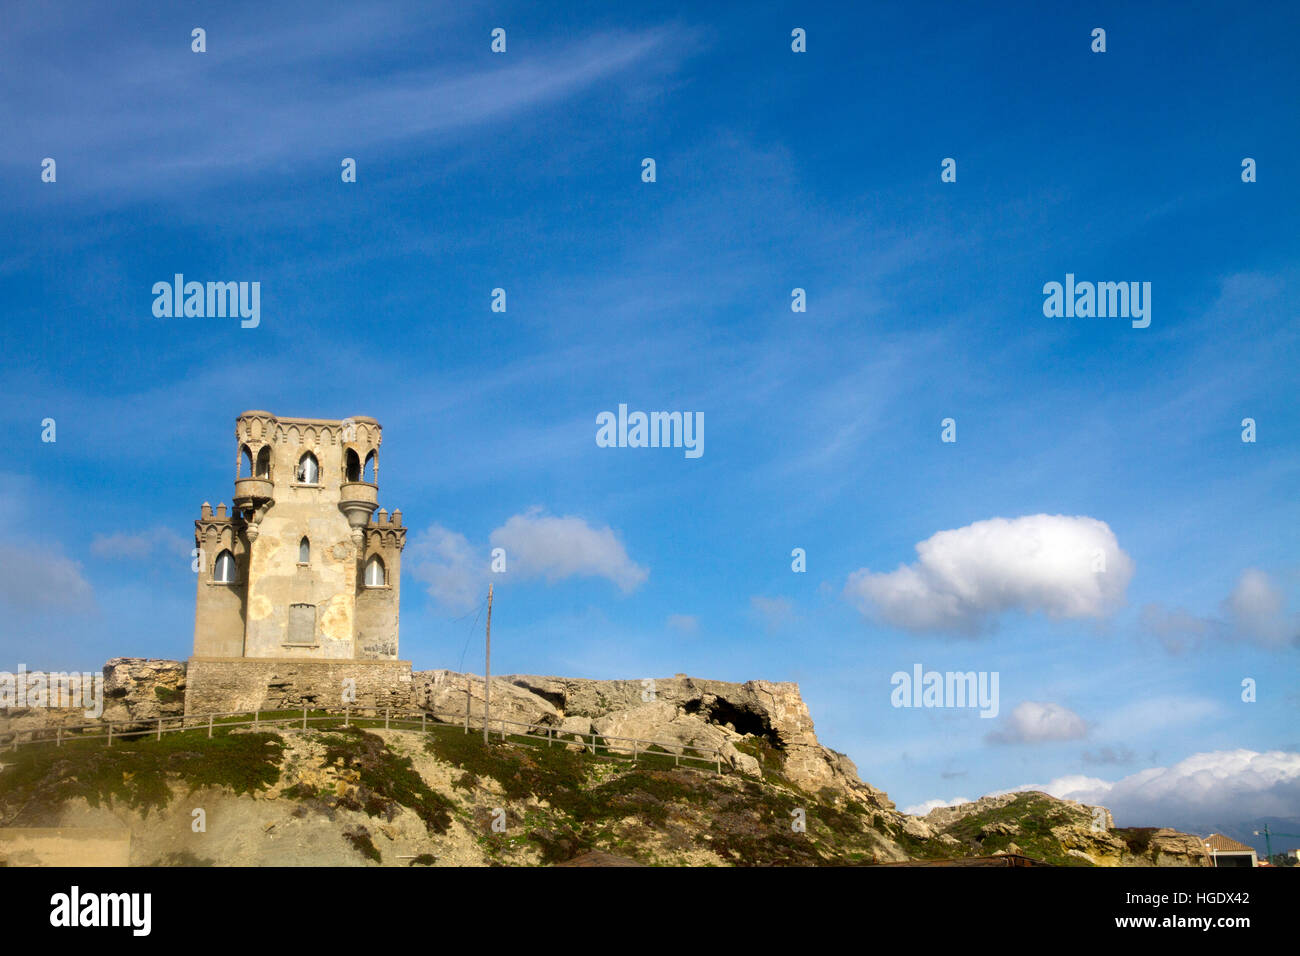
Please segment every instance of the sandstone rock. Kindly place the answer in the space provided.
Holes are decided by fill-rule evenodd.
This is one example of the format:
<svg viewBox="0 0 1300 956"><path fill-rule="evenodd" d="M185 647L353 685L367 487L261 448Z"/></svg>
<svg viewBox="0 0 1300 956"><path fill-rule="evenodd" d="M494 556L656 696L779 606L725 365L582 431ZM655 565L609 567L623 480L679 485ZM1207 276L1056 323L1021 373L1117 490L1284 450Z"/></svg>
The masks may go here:
<svg viewBox="0 0 1300 956"><path fill-rule="evenodd" d="M569 716L561 719L556 731L557 734L582 735L590 735L592 731L592 723L589 718L582 716Z"/></svg>
<svg viewBox="0 0 1300 956"><path fill-rule="evenodd" d="M444 670L414 672L412 676L413 699L416 706L453 723L463 718L466 707L466 691L468 687L471 722L482 720L485 707L483 678ZM562 715L550 702L512 683L506 678L493 677L491 684L490 716L493 732L499 729L498 720L528 724L559 725ZM522 730L506 724L507 733Z"/></svg>
<svg viewBox="0 0 1300 956"><path fill-rule="evenodd" d="M161 716L178 716L184 713L186 681L186 665L180 661L118 657L111 659L103 667L105 700L104 717L110 720L142 720L155 719Z"/></svg>
<svg viewBox="0 0 1300 956"><path fill-rule="evenodd" d="M916 839L925 840L933 839L936 835L934 829L917 817L902 815L902 829L910 836ZM959 842L950 837L948 839L953 843Z"/></svg>
<svg viewBox="0 0 1300 956"><path fill-rule="evenodd" d="M796 684L756 680L741 684L697 679L679 675L672 678L608 681L515 674L506 679L566 715L582 715L598 720L636 712L636 717L621 717L607 726L641 727L643 734L624 733L619 735L657 737L664 734L680 743L696 739L720 743L726 762L745 773L752 773L759 768L755 759L736 750L728 738L750 735L764 739L779 751L784 763L782 773L790 782L814 793L825 787L849 793L881 809L895 809L885 793L861 781L850 758L823 747L816 738L811 717ZM694 718L714 731L706 735L695 725L666 726L689 717ZM671 709L639 710L655 704L671 705Z"/></svg>

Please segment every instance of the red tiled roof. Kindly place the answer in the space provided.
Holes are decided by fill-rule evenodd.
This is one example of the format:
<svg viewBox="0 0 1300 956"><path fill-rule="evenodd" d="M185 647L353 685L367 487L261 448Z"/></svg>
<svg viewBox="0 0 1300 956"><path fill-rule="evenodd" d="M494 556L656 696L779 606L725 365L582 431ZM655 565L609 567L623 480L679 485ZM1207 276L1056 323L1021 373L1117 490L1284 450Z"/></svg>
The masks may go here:
<svg viewBox="0 0 1300 956"><path fill-rule="evenodd" d="M1254 848L1239 842L1221 834L1212 834L1203 841L1209 848L1211 852L1254 852Z"/></svg>

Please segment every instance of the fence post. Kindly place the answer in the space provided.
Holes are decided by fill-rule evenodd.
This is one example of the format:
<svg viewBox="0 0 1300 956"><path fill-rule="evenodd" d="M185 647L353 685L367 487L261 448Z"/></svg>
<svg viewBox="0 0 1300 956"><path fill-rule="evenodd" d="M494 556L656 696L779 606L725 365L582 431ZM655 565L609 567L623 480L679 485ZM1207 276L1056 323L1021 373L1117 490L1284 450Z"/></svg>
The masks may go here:
<svg viewBox="0 0 1300 956"><path fill-rule="evenodd" d="M157 734L156 738L159 742L161 740L162 726L162 717L160 716L157 722Z"/></svg>
<svg viewBox="0 0 1300 956"><path fill-rule="evenodd" d="M345 722L344 727L345 729L349 727L350 711L350 705L345 707Z"/></svg>
<svg viewBox="0 0 1300 956"><path fill-rule="evenodd" d="M638 742L635 738L633 741L633 760L636 762L638 754Z"/></svg>
<svg viewBox="0 0 1300 956"><path fill-rule="evenodd" d="M721 751L715 751L716 767L717 771L720 775L721 771Z"/></svg>
<svg viewBox="0 0 1300 956"><path fill-rule="evenodd" d="M61 746L62 732L62 725L57 728L56 746Z"/></svg>
<svg viewBox="0 0 1300 956"><path fill-rule="evenodd" d="M425 712L421 711L421 731L423 734L426 730L426 716Z"/></svg>
<svg viewBox="0 0 1300 956"><path fill-rule="evenodd" d="M304 704L303 709L303 720L302 729L305 731L307 728L307 717L308 709L306 704Z"/></svg>
<svg viewBox="0 0 1300 956"><path fill-rule="evenodd" d="M208 716L208 738L211 738L213 734L213 715L210 713Z"/></svg>
<svg viewBox="0 0 1300 956"><path fill-rule="evenodd" d="M111 746L112 742L113 723L110 721L108 724L108 731L107 746Z"/></svg>
<svg viewBox="0 0 1300 956"><path fill-rule="evenodd" d="M389 724L391 709L391 707L386 707L385 714L385 729L389 729Z"/></svg>
<svg viewBox="0 0 1300 956"><path fill-rule="evenodd" d="M465 734L469 734L470 708L470 692L467 680L466 687L466 698L465 711L464 730Z"/></svg>
<svg viewBox="0 0 1300 956"><path fill-rule="evenodd" d="M553 731L554 727L547 727L547 733L548 747L552 746Z"/></svg>

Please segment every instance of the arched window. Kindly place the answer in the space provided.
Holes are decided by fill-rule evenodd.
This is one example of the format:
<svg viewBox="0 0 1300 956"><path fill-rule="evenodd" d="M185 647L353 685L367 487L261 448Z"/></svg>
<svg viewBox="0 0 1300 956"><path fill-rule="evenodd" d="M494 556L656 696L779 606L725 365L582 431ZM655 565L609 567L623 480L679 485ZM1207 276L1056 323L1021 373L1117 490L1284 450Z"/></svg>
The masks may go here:
<svg viewBox="0 0 1300 956"><path fill-rule="evenodd" d="M239 466L237 472L237 478L253 476L252 465L252 457L251 452L246 444L241 447Z"/></svg>
<svg viewBox="0 0 1300 956"><path fill-rule="evenodd" d="M297 478L299 483L315 485L319 482L319 467L317 459L312 453L308 452L301 457L298 467Z"/></svg>
<svg viewBox="0 0 1300 956"><path fill-rule="evenodd" d="M376 482L377 466L377 454L372 450L366 458L363 475L364 480L373 484Z"/></svg>
<svg viewBox="0 0 1300 956"><path fill-rule="evenodd" d="M383 587L386 583L386 575L384 563L378 555L370 557L365 568L365 585L368 587Z"/></svg>
<svg viewBox="0 0 1300 956"><path fill-rule="evenodd" d="M308 537L304 536L300 541L299 547L298 560L298 564L308 564L310 561L310 545Z"/></svg>
<svg viewBox="0 0 1300 956"><path fill-rule="evenodd" d="M218 556L214 565L213 578L217 583L235 584L236 565L234 557L229 550L224 550Z"/></svg>
<svg viewBox="0 0 1300 956"><path fill-rule="evenodd" d="M269 446L264 446L258 453L255 472L253 476L260 478L270 478L271 450Z"/></svg>
<svg viewBox="0 0 1300 956"><path fill-rule="evenodd" d="M356 452L352 449L348 449L345 456L345 477L347 482L356 482L361 481L361 462Z"/></svg>

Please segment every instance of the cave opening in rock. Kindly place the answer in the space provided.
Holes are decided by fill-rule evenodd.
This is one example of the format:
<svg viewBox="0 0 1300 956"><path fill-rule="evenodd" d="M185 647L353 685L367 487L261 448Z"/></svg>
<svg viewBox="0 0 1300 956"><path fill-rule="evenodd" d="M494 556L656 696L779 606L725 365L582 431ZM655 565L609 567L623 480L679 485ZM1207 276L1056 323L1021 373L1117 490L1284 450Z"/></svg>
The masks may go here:
<svg viewBox="0 0 1300 956"><path fill-rule="evenodd" d="M684 704L684 712L694 714L719 725L731 724L737 733L752 735L766 739L771 745L779 747L780 743L778 736L764 715L726 700L719 698L707 703L697 698Z"/></svg>

